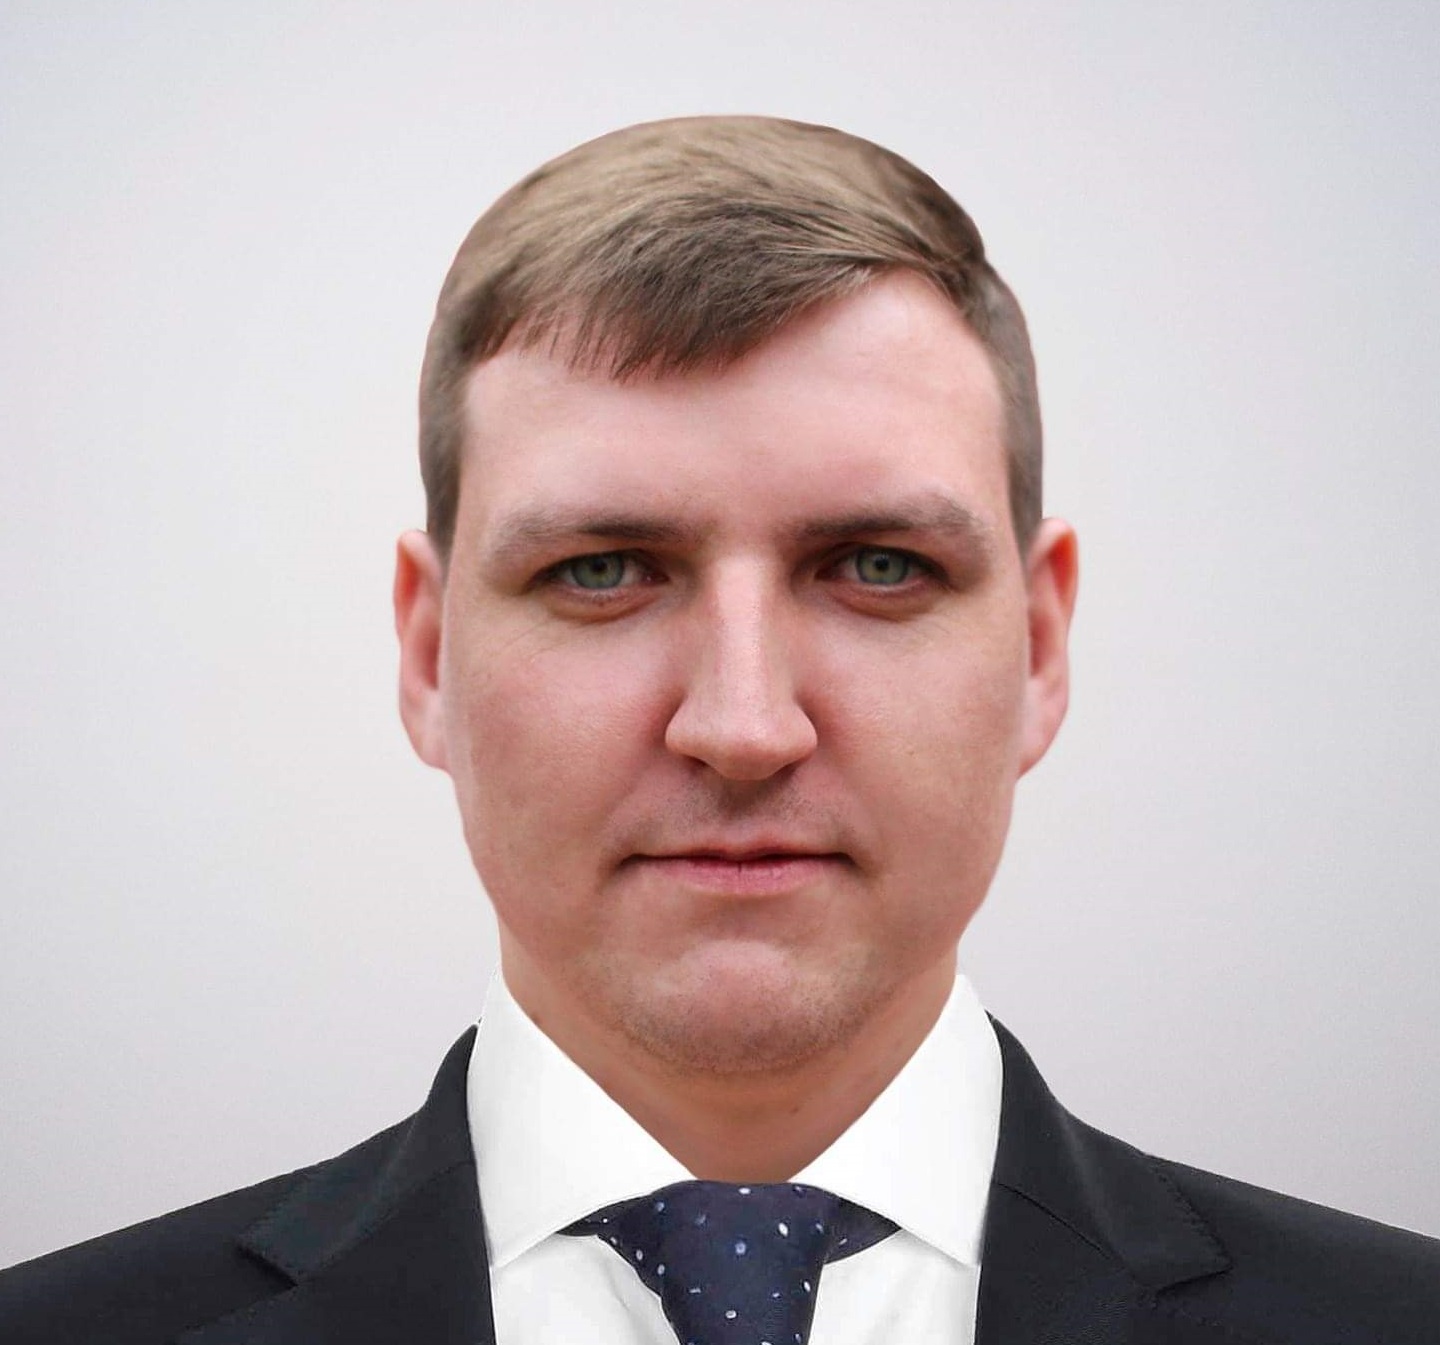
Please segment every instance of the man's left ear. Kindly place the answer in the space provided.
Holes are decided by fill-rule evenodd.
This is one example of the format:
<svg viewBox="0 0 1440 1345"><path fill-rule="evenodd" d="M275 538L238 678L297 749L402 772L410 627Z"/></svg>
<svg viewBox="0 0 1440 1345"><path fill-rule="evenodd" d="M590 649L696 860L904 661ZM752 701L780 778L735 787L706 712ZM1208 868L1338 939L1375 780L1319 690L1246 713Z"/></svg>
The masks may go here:
<svg viewBox="0 0 1440 1345"><path fill-rule="evenodd" d="M412 530L402 535L397 544L393 596L395 623L399 646L399 700L401 717L415 752L426 764L444 770L447 766L440 679L441 640L444 593L444 566L428 533Z"/></svg>
<svg viewBox="0 0 1440 1345"><path fill-rule="evenodd" d="M1026 560L1026 584L1028 600L1029 658L1020 759L1022 775L1043 758L1065 717L1069 695L1068 632L1074 608L1078 579L1078 543L1073 527L1060 518L1043 519L1033 537Z"/></svg>

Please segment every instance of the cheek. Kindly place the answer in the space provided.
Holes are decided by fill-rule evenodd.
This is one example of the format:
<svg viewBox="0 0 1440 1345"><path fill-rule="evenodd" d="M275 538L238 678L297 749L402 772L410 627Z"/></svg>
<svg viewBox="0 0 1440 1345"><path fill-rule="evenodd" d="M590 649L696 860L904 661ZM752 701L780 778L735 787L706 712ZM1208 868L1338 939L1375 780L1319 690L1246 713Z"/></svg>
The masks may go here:
<svg viewBox="0 0 1440 1345"><path fill-rule="evenodd" d="M864 782L871 816L885 851L905 876L902 882L937 892L978 885L977 900L994 869L1007 830L1014 785L1019 773L1025 661L1024 640L1006 625L985 639L982 632L891 665L888 676L876 670L848 682L852 705L843 753Z"/></svg>
<svg viewBox="0 0 1440 1345"><path fill-rule="evenodd" d="M572 646L529 648L516 641L498 654L479 650L447 668L446 703L447 744L467 833L476 858L523 850L533 863L535 846L593 849L606 818L631 787L635 765L651 743L655 713L654 681L632 660L619 664Z"/></svg>
<svg viewBox="0 0 1440 1345"><path fill-rule="evenodd" d="M1023 632L1011 622L997 623L990 629L982 628L866 665L852 660L844 677L844 704L835 708L850 720L852 741L859 751L879 750L899 773L898 788L907 791L907 781L930 789L943 784L947 795L960 796L993 787L998 778L1014 771L1018 753L1025 684L1026 649Z"/></svg>

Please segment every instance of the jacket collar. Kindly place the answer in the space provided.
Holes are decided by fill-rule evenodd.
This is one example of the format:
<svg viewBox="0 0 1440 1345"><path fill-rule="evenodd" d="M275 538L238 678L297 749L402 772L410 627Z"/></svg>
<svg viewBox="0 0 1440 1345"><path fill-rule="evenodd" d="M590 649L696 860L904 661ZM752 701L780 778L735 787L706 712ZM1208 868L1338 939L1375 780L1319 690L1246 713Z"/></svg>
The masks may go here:
<svg viewBox="0 0 1440 1345"><path fill-rule="evenodd" d="M410 1119L310 1171L274 1209L240 1236L239 1247L291 1279L291 1289L179 1337L175 1345L385 1345L494 1345L485 1248L466 1110L466 1072L475 1034L473 1027L447 1053L424 1106Z"/></svg>
<svg viewBox="0 0 1440 1345"><path fill-rule="evenodd" d="M1001 1024L992 1020L1001 1047L1004 1075L1000 1134L983 1246L976 1345L1017 1345L1070 1339L1100 1342L1146 1340L1145 1320L1159 1290L1226 1270L1230 1263L1222 1247L1154 1159L1074 1118L1055 1100L1025 1050Z"/></svg>
<svg viewBox="0 0 1440 1345"><path fill-rule="evenodd" d="M466 1110L466 1072L475 1034L471 1028L448 1053L423 1108L407 1121L307 1173L275 1209L241 1235L240 1247L290 1278L292 1288L180 1337L176 1345L379 1345L401 1339L409 1345L494 1345L483 1229ZM1030 1345L1067 1338L1104 1342L1146 1339L1134 1328L1159 1289L1225 1270L1230 1262L1217 1242L1153 1159L1073 1118L1054 1099L1020 1044L996 1021L1004 1068L1000 1137L985 1229L976 1345Z"/></svg>

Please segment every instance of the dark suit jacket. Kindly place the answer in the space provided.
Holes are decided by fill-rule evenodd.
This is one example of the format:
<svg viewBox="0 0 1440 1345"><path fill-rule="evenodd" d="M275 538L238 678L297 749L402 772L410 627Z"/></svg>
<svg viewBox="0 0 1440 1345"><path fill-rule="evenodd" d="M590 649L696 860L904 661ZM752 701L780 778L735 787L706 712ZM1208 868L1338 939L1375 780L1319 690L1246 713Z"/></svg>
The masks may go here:
<svg viewBox="0 0 1440 1345"><path fill-rule="evenodd" d="M1440 1342L1440 1242L1151 1157L1082 1123L1059 1107L1020 1045L997 1023L1005 1070L1000 1138L984 1237L977 1334L982 1345L1434 1345ZM0 1275L0 1343L15 1345L494 1345L485 1252L466 1110L466 1075L473 1030L449 1051L425 1105L413 1117L334 1159L18 1266Z"/></svg>

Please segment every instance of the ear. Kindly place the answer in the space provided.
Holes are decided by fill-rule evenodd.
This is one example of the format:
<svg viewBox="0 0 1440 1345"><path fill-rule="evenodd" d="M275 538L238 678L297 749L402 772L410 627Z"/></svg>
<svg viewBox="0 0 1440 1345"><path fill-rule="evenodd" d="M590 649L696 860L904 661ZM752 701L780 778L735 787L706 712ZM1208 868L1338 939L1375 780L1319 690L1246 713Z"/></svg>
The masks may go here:
<svg viewBox="0 0 1440 1345"><path fill-rule="evenodd" d="M444 567L429 535L421 531L410 531L402 535L397 543L393 601L400 656L399 699L401 717L416 754L427 764L442 770L447 768L442 700L440 690L440 661L444 591Z"/></svg>
<svg viewBox="0 0 1440 1345"><path fill-rule="evenodd" d="M1064 519L1044 519L1034 535L1026 561L1026 583L1028 602L1029 660L1019 772L1023 775L1044 756L1064 719L1069 699L1068 633L1075 603L1078 579L1078 549L1075 531Z"/></svg>

